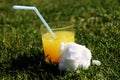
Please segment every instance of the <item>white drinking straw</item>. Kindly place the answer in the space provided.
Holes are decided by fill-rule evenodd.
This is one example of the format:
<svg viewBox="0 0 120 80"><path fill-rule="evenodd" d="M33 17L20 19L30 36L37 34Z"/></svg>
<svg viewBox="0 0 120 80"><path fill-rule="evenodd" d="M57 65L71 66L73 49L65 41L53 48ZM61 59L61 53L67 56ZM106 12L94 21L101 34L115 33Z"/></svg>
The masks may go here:
<svg viewBox="0 0 120 80"><path fill-rule="evenodd" d="M32 6L25 6L15 5L14 4L13 9L18 9L31 10L35 11L35 12L39 17L46 27L53 37L55 37L55 35L51 28L49 26L44 19L36 7Z"/></svg>

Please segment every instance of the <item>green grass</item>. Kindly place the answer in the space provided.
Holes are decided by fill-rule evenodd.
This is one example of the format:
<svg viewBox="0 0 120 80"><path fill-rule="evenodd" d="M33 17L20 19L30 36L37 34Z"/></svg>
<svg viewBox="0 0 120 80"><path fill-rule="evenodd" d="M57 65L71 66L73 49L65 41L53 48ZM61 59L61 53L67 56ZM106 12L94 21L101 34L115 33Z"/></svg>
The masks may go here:
<svg viewBox="0 0 120 80"><path fill-rule="evenodd" d="M39 80L37 79L44 80L98 80L120 80L120 46L120 1L118 0L68 0L58 0L60 1L54 0L36 0L32 1L20 0L19 1L13 0L12 1L6 0L1 0L0 3L0 80ZM76 37L76 43L82 44L87 46L91 51L93 56L93 59L97 59L101 61L102 65L98 67L91 65L88 70L80 70L80 73L70 72L61 72L58 70L58 66L54 64L49 64L44 61L44 58L42 45L40 31L40 26L42 23L39 19L37 15L32 11L17 10L13 10L12 7L15 4L27 5L36 6L46 20L48 22L52 22L67 21L74 22L76 25L75 30L76 34L75 39Z"/></svg>

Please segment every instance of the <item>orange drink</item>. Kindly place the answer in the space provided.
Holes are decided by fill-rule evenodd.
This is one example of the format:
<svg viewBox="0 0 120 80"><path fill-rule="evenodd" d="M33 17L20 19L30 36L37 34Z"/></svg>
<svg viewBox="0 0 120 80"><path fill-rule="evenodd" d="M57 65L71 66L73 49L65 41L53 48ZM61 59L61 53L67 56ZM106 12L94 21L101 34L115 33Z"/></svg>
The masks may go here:
<svg viewBox="0 0 120 80"><path fill-rule="evenodd" d="M56 36L54 38L48 31L44 32L43 28L42 31L43 29L42 37L42 41L44 52L46 62L47 61L49 61L57 63L59 62L59 49L61 42L74 42L74 35L73 26L69 24L68 26L68 24L66 25L64 24L63 26L62 24L58 26L52 25L57 28L53 29L53 33L54 32ZM58 28L59 27L61 28Z"/></svg>

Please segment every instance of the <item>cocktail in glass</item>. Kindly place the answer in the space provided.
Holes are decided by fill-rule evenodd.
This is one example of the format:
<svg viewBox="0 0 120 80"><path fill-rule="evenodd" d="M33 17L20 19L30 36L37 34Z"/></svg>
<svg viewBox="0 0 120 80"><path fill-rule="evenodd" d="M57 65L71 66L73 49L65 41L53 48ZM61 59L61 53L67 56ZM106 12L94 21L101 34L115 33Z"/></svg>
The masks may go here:
<svg viewBox="0 0 120 80"><path fill-rule="evenodd" d="M75 41L74 36L75 32L74 34L74 25L71 23L65 22L67 23L64 22L62 23L52 23L48 25L52 28L52 29L55 34L55 37L52 36L47 30L44 26L44 25L41 26L41 30L42 36L41 34L42 38L42 43L44 51L45 59L47 61L49 61L57 63L59 62L59 54L60 56L59 50L61 42L74 42Z"/></svg>

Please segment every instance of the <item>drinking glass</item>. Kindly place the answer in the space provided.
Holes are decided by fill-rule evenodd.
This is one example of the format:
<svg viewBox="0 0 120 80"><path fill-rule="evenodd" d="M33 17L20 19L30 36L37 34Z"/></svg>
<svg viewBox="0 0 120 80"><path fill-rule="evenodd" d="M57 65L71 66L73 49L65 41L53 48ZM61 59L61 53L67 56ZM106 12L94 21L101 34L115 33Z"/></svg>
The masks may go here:
<svg viewBox="0 0 120 80"><path fill-rule="evenodd" d="M44 25L41 26L41 29L42 43L43 46L45 59L48 63L50 61L56 63L60 62L59 61L60 51L59 53L60 44L63 42L67 43L68 42L74 42L75 40L74 35L75 37L74 28L74 24L73 24L69 22L60 22L56 23L52 23L48 24L51 28L55 34L55 37L52 36L48 31Z"/></svg>

